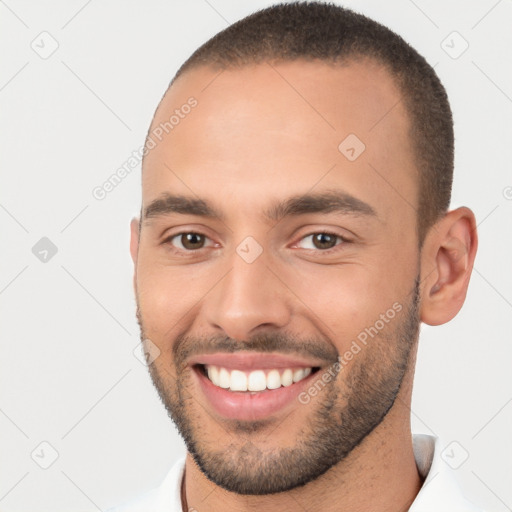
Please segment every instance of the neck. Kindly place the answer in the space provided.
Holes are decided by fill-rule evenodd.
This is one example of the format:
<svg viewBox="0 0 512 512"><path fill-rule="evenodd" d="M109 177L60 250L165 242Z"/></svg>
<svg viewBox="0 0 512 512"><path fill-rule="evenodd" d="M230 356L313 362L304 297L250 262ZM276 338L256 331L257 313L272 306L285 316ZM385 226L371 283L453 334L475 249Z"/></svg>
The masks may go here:
<svg viewBox="0 0 512 512"><path fill-rule="evenodd" d="M182 492L184 511L194 509L203 512L211 512L221 510L228 512L234 511L241 512L259 510L271 510L294 511L303 509L312 512L327 512L336 511L355 512L371 510L378 510L382 512L398 512L407 511L421 488L422 482L417 470L412 447L409 401L400 396L409 394L403 388L393 407L378 427L361 442L348 456L317 479L305 485L286 492L260 496L241 495L227 491L211 482L201 471L189 454L186 459L185 477Z"/></svg>

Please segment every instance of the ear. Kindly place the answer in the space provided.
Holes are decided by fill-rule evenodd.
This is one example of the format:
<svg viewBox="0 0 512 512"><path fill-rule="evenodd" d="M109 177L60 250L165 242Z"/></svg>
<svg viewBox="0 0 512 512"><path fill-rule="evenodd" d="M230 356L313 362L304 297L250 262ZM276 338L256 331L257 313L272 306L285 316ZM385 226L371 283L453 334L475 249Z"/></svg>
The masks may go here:
<svg viewBox="0 0 512 512"><path fill-rule="evenodd" d="M421 258L421 302L420 315L421 321L429 325L438 325L446 323L456 316L464 303L478 245L475 216L469 208L461 207L448 213L430 229L424 241Z"/></svg>
<svg viewBox="0 0 512 512"><path fill-rule="evenodd" d="M134 264L134 271L133 284L135 290L136 288L136 281L137 261L139 241L139 219L135 217L131 220L130 227L131 232L130 241L130 252L132 260Z"/></svg>

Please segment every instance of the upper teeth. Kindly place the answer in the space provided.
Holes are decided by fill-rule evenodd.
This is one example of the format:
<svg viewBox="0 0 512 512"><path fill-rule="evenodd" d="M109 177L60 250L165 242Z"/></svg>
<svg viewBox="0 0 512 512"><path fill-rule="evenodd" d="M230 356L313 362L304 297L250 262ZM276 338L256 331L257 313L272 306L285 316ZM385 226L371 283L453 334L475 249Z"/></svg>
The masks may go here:
<svg viewBox="0 0 512 512"><path fill-rule="evenodd" d="M292 383L300 381L311 373L312 367L295 369L289 368L284 369L258 370L254 370L248 373L238 370L229 370L225 368L207 364L206 369L209 378L214 385L233 391L260 391L266 389L276 389L282 386L290 386Z"/></svg>

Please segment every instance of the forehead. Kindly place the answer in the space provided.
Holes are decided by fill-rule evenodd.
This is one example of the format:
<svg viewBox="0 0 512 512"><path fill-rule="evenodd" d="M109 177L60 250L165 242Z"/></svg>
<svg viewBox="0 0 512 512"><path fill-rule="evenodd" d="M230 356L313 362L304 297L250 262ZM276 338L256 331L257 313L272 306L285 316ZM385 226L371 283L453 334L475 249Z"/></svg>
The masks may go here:
<svg viewBox="0 0 512 512"><path fill-rule="evenodd" d="M209 198L221 208L228 207L223 198L233 200L241 208L262 206L268 196L291 196L314 188L339 188L356 197L366 196L386 214L397 210L397 198L402 198L411 205L417 204L416 175L409 135L410 124L400 92L388 72L372 60L341 64L299 61L280 63L264 63L219 71L204 66L185 72L167 92L157 110L150 131L154 146L145 157L143 169L143 204L147 204L166 192Z"/></svg>

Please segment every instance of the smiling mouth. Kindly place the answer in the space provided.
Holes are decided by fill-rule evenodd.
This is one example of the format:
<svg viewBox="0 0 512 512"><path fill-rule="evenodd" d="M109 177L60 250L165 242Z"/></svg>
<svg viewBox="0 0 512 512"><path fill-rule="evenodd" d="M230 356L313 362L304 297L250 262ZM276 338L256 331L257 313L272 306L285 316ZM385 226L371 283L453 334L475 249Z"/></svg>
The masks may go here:
<svg viewBox="0 0 512 512"><path fill-rule="evenodd" d="M235 392L258 392L278 389L282 387L288 387L295 383L299 382L320 369L319 367L299 367L255 369L247 371L226 368L218 365L208 364L198 364L196 366L199 372L207 378L216 387Z"/></svg>

